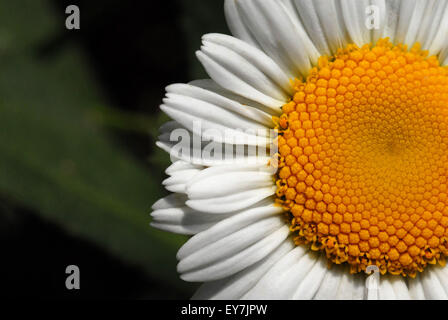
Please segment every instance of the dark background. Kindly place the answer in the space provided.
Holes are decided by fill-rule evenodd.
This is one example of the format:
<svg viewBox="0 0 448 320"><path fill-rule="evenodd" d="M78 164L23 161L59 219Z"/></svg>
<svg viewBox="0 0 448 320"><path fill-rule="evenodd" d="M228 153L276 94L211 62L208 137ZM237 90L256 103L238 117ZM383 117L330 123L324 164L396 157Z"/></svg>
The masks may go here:
<svg viewBox="0 0 448 320"><path fill-rule="evenodd" d="M169 158L155 147L157 128L167 119L158 111L165 88L169 83L184 82L206 76L193 54L200 46L200 34L211 32L228 32L225 26L221 0L180 0L146 1L104 0L89 1L37 0L1 1L0 5L0 174L0 241L2 248L0 268L2 295L8 297L91 298L185 299L190 297L196 286L182 282L176 273L175 253L186 238L154 230L149 227L150 206L160 197L167 194L160 185ZM81 273L81 290L70 291L65 288L65 267L71 264L79 265ZM65 7L71 4L78 5L81 13L81 30L65 29Z"/></svg>

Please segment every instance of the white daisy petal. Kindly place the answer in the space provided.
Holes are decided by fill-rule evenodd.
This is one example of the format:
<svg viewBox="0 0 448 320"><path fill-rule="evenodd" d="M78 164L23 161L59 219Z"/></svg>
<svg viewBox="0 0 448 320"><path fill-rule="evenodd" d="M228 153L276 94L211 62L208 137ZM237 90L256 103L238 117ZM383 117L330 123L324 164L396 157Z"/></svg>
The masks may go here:
<svg viewBox="0 0 448 320"><path fill-rule="evenodd" d="M438 278L436 274L433 270L426 270L427 272L422 273L421 276L421 280L424 292L426 299L435 300L442 300L448 299L448 296Z"/></svg>
<svg viewBox="0 0 448 320"><path fill-rule="evenodd" d="M348 272L348 268L335 268L333 267L329 270L328 270L319 288L314 297L315 300L332 300L337 297L338 289L341 283L343 274L344 272Z"/></svg>
<svg viewBox="0 0 448 320"><path fill-rule="evenodd" d="M188 199L186 195L175 193L160 199L152 206L152 210L158 210L174 208L182 206L184 206L186 201Z"/></svg>
<svg viewBox="0 0 448 320"><path fill-rule="evenodd" d="M221 143L232 143L237 139L234 137L244 137L246 144L269 144L271 140L268 136L270 132L265 126L254 121L212 104L198 99L182 95L172 93L168 93L161 108L165 113L189 130L199 136ZM248 134L242 130L247 130Z"/></svg>
<svg viewBox="0 0 448 320"><path fill-rule="evenodd" d="M253 129L256 134L243 132L241 129L242 127L236 129L227 127L224 125L201 118L190 113L186 110L180 110L172 105L162 105L160 109L173 119L179 122L191 132L207 141L212 141L220 143L233 144L240 144L257 146L264 146L269 145L273 140L269 137L263 136L268 132L262 128L259 132L257 129ZM231 117L222 119L225 121L230 121ZM183 132L179 132L179 133L183 138ZM260 131L264 135L257 135ZM192 100L187 103L194 103ZM170 134L177 134L175 131ZM193 138L193 135L188 138Z"/></svg>
<svg viewBox="0 0 448 320"><path fill-rule="evenodd" d="M272 116L280 114L278 109L273 109L268 107L253 100L248 99L242 96L227 90L220 86L214 81L211 79L203 79L201 80L196 80L189 83L191 85L210 91L230 100L237 102L243 106L243 110L248 108L249 111L243 111L247 113L253 108L260 110L263 114L263 121L259 121L261 124L265 121L269 120L267 127L272 129ZM246 116L254 117L257 121L260 116L251 113L249 114L243 114ZM219 104L223 107L230 108L228 107L232 107L226 101L225 105Z"/></svg>
<svg viewBox="0 0 448 320"><path fill-rule="evenodd" d="M246 249L225 259L201 268L193 270L190 272L182 274L181 278L186 281L196 282L203 281L212 281L222 279L230 276L239 272L263 259L265 257L278 247L289 235L289 227L284 225L277 230Z"/></svg>
<svg viewBox="0 0 448 320"><path fill-rule="evenodd" d="M343 271L342 279L340 283L338 289L336 296L336 299L341 300L362 300L364 296L365 286L365 278L361 275L354 275L349 273L347 269Z"/></svg>
<svg viewBox="0 0 448 320"><path fill-rule="evenodd" d="M396 299L401 300L410 300L411 298L408 287L407 286L406 281L403 277L391 276L393 277L389 277L389 280L395 293Z"/></svg>
<svg viewBox="0 0 448 320"><path fill-rule="evenodd" d="M221 219L226 218L221 216L205 214L184 206L184 207L165 209L157 210L153 211L151 215L153 219L151 226L167 231L187 235L193 235L208 229Z"/></svg>
<svg viewBox="0 0 448 320"><path fill-rule="evenodd" d="M176 174L178 172L188 170L199 170L204 168L204 167L192 164L191 163L179 160L172 163L165 171L166 174L171 176L172 175Z"/></svg>
<svg viewBox="0 0 448 320"><path fill-rule="evenodd" d="M171 85L166 88L167 92L185 96L197 99L229 111L250 120L258 123L262 125L266 128L273 128L272 115L260 110L256 107L245 105L235 99L230 99L222 94L217 92L214 90L198 86L201 82L197 81L189 84L177 84ZM206 82L211 82L211 80L207 80Z"/></svg>
<svg viewBox="0 0 448 320"><path fill-rule="evenodd" d="M236 2L238 0L225 0L224 8L227 24L232 34L236 37L255 47L259 47L259 46L256 40L253 36L250 31L245 24L239 12Z"/></svg>
<svg viewBox="0 0 448 320"><path fill-rule="evenodd" d="M385 8L386 17L384 22L384 26L381 27L382 32L379 38L384 38L388 37L392 43L395 43L396 33L399 19L400 15L400 10L401 0L385 0L386 10Z"/></svg>
<svg viewBox="0 0 448 320"><path fill-rule="evenodd" d="M263 52L244 42L236 38L227 35L219 34L208 34L202 37L205 43L214 43L218 45L226 47L248 61L271 80L275 83L274 87L278 87L277 92L273 92L273 94L278 95L282 99L288 99L284 94L285 93L291 96L294 92L290 82L290 79L272 59ZM249 73L250 71L246 69L244 72ZM233 64L235 62L232 61L227 63ZM237 70L234 72L241 72L241 70Z"/></svg>
<svg viewBox="0 0 448 320"><path fill-rule="evenodd" d="M219 166L205 169L191 181L190 182L190 186L191 186L204 180L212 177L224 175L228 173L235 172L242 172L253 173L254 175L263 174L267 173L274 174L273 169L266 163L260 165L252 164L231 165L223 166Z"/></svg>
<svg viewBox="0 0 448 320"><path fill-rule="evenodd" d="M186 206L185 204L188 198L185 194L174 193L157 201L152 207L153 211L151 214L152 217L151 226L162 230L185 235L193 235L208 229L220 221L229 218L233 213L217 215L198 211ZM177 165L178 168L186 166L185 162Z"/></svg>
<svg viewBox="0 0 448 320"><path fill-rule="evenodd" d="M279 4L283 6L283 10L289 18L294 27L294 30L299 37L304 40L304 45L308 51L308 55L310 62L314 65L316 64L319 58L322 54L317 48L314 43L313 38L309 37L308 33L307 33L306 29L300 19L300 17L293 3L293 0L278 0Z"/></svg>
<svg viewBox="0 0 448 320"><path fill-rule="evenodd" d="M238 171L218 172L214 174L207 174L214 169L221 169L220 167L217 167L204 170L192 180L190 182L187 188L188 195L190 200L211 198L229 195L245 191L251 189L268 187L273 185L272 176L271 172L259 171Z"/></svg>
<svg viewBox="0 0 448 320"><path fill-rule="evenodd" d="M273 266L248 293L244 295L243 299L255 300L278 299L292 299L296 290L306 275L313 267L317 260L317 256L303 247L297 247L286 255Z"/></svg>
<svg viewBox="0 0 448 320"><path fill-rule="evenodd" d="M265 273L279 260L286 254L295 248L292 240L288 238L275 250L261 261L242 271L231 277L202 285L192 298L195 299L203 299L226 300L230 300L239 299L254 286Z"/></svg>
<svg viewBox="0 0 448 320"><path fill-rule="evenodd" d="M226 166L212 167L204 170L191 181L187 187L187 193L189 197L187 205L197 210L204 211L208 211L212 213L224 213L244 209L274 194L276 189L272 180L272 173L266 165L261 166L234 165Z"/></svg>
<svg viewBox="0 0 448 320"><path fill-rule="evenodd" d="M406 44L411 46L416 42L417 34L420 28L426 8L429 2L428 1L412 0L406 0L406 3L400 7L400 17L399 22L397 27L396 38L396 42Z"/></svg>
<svg viewBox="0 0 448 320"><path fill-rule="evenodd" d="M444 18L446 13L445 9L447 5L447 1L431 0L427 0L428 4L426 7L423 19L420 27L418 33L416 40L422 44L422 49L428 50L440 28L441 22Z"/></svg>
<svg viewBox="0 0 448 320"><path fill-rule="evenodd" d="M434 266L433 272L435 272L446 294L448 295L448 269L445 267Z"/></svg>
<svg viewBox="0 0 448 320"><path fill-rule="evenodd" d="M305 277L298 287L293 296L293 300L308 300L312 299L321 285L324 278L328 270L327 265L327 261L324 255L320 255L319 259L312 269Z"/></svg>
<svg viewBox="0 0 448 320"><path fill-rule="evenodd" d="M248 53L248 51L244 52L244 47L241 42L233 43L233 47L222 45L203 38L201 52L208 56L214 61L231 73L258 91L276 100L284 102L288 100L288 96L284 93L282 89L275 84L259 67L256 63L255 57L260 58L260 55L249 57L250 60L247 60L247 54L245 58L241 53ZM262 56L265 62L270 60L266 57ZM253 47L250 47L255 51L257 50Z"/></svg>
<svg viewBox="0 0 448 320"><path fill-rule="evenodd" d="M372 43L372 34L371 30L366 27L366 10L370 4L368 0L340 0L341 6L342 15L347 29L347 31L350 36L352 41L360 47L367 43Z"/></svg>
<svg viewBox="0 0 448 320"><path fill-rule="evenodd" d="M242 19L244 19L246 25L256 39L263 51L273 59L289 76L294 77L307 74L311 68L310 57L319 55L317 50L301 25L300 21L292 21L292 15L287 12L281 2L276 0L271 1L255 0L236 1Z"/></svg>
<svg viewBox="0 0 448 320"><path fill-rule="evenodd" d="M181 260L210 244L222 239L227 236L242 229L243 228L263 219L274 216L279 216L283 210L279 207L272 204L271 200L265 200L249 209L236 213L232 217L223 220L204 232L202 232L193 237L178 251L177 258Z"/></svg>
<svg viewBox="0 0 448 320"><path fill-rule="evenodd" d="M448 35L448 4L443 11L443 16L441 20L439 25L436 26L437 30L437 32L436 32L433 40L429 46L429 50L430 54L435 55L436 55L442 52L446 52L443 50L447 47L446 44L446 39ZM442 62L444 60L443 56L442 58Z"/></svg>
<svg viewBox="0 0 448 320"><path fill-rule="evenodd" d="M164 231L182 235L193 235L197 233L207 229L215 223L198 223L189 225L187 220L185 223L178 224L164 223L154 222L150 223L150 226Z"/></svg>
<svg viewBox="0 0 448 320"><path fill-rule="evenodd" d="M373 29L372 38L373 43L376 43L380 38L384 37L385 30L387 27L387 20L389 13L390 12L387 12L386 0L371 0L371 7L368 13L366 9L366 14L371 14L371 18L378 19L378 21L370 21L372 22L376 22L377 26ZM377 16L372 16L376 13L371 11L373 10L372 9L377 11L376 12Z"/></svg>
<svg viewBox="0 0 448 320"><path fill-rule="evenodd" d="M338 49L347 45L348 41L341 10L340 2L335 0L304 0L307 1L313 1L315 10L319 18L321 25L326 37L328 45L332 53L336 53ZM302 1L297 0L296 4Z"/></svg>
<svg viewBox="0 0 448 320"><path fill-rule="evenodd" d="M274 98L258 90L248 83L243 80L216 61L212 57L199 50L196 54L198 58L211 78L218 84L224 88L234 93L262 104L274 110L279 110L280 107L285 104L286 100L282 101ZM243 68L248 65L244 64L240 66ZM264 79L259 79L260 83Z"/></svg>
<svg viewBox="0 0 448 320"><path fill-rule="evenodd" d="M319 16L315 8L315 0L294 0L293 3L307 33L310 38L313 42L319 52L323 55L330 55L331 51L329 46L322 26L320 20Z"/></svg>
<svg viewBox="0 0 448 320"><path fill-rule="evenodd" d="M392 285L388 278L389 277L382 277L380 280L379 295L379 299L382 300L396 300L397 298L396 294Z"/></svg>
<svg viewBox="0 0 448 320"><path fill-rule="evenodd" d="M189 168L179 169L175 171L169 171L171 173L169 178L165 179L162 183L168 191L182 193L186 193L186 184L197 174L202 170L193 165L186 163L191 167ZM178 164L180 162L185 163L187 162L181 161L177 161ZM171 169L174 170L176 169Z"/></svg>
<svg viewBox="0 0 448 320"><path fill-rule="evenodd" d="M262 153L258 154L256 153L264 150L269 151L255 146L246 146L242 144L238 145L227 144L223 144L216 142L203 141L199 136L190 133L187 138L183 136L185 131L181 131L182 135L178 136L175 131L165 133L159 137L160 141L157 142L156 145L171 155L174 161L180 159L186 162L201 166L241 165L245 165L249 164L256 165L266 165L271 158L267 155L263 156ZM244 141L244 137L240 140Z"/></svg>
<svg viewBox="0 0 448 320"><path fill-rule="evenodd" d="M182 258L178 265L178 271L181 273L186 273L198 268L202 268L208 265L232 256L240 252L269 235L284 224L280 217L268 217L247 226L223 238L211 243L200 249Z"/></svg>
<svg viewBox="0 0 448 320"><path fill-rule="evenodd" d="M413 279L408 279L409 294L412 300L424 300L425 296L423 286L419 276L417 274L417 277Z"/></svg>

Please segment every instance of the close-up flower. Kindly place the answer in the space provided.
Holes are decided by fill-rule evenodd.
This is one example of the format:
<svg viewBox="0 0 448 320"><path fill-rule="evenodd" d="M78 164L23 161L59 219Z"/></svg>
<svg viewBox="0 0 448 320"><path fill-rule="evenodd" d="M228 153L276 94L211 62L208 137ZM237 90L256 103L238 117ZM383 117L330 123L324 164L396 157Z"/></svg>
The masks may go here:
<svg viewBox="0 0 448 320"><path fill-rule="evenodd" d="M231 35L213 33L202 36L202 45L196 56L210 77L185 84L170 84L160 109L173 120L161 126L158 146L170 154L172 162L163 185L171 194L153 204L151 226L190 237L177 253L177 270L184 281L202 283L192 299L448 299L448 269L444 266L448 252L448 47L448 1L439 0L224 0L224 12Z"/></svg>

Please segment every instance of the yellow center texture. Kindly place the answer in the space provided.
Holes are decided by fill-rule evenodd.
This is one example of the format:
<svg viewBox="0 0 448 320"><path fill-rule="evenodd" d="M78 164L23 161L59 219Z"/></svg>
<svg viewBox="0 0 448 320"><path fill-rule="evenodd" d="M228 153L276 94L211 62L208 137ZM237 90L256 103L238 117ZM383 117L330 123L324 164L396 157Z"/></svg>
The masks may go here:
<svg viewBox="0 0 448 320"><path fill-rule="evenodd" d="M294 80L295 93L291 101L282 107L282 114L276 121L278 154L276 160L278 167L276 178L277 190L277 203L286 209L296 245L310 245L312 250L324 251L330 263L349 263L353 273L360 272L370 265L377 265L381 272L413 277L429 264L444 264L448 249L448 69L441 66L437 58L420 49L418 44L409 49L401 45L393 45L385 38L372 45L366 45L361 48L352 45L340 50L334 57L321 57L317 67L311 70L306 81Z"/></svg>

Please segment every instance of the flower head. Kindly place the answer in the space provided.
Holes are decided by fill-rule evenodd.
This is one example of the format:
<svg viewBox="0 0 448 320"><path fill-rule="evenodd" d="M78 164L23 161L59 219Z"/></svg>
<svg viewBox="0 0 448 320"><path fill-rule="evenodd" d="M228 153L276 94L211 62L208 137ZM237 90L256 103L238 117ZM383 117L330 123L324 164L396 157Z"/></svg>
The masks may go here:
<svg viewBox="0 0 448 320"><path fill-rule="evenodd" d="M227 0L224 7L233 36L210 34L203 37L203 45L197 56L212 79L168 86L162 110L174 120L163 127L158 145L170 153L173 161L164 184L172 194L153 205L153 225L165 230L194 236L180 249L178 270L185 281L206 282L194 297L230 299L248 298L294 299L373 298L371 285L365 286L366 272L375 267L381 274L378 293L381 299L408 298L448 298L448 272L444 267L448 249L448 67L448 45L444 43L448 28L448 6L444 1L340 0Z"/></svg>

